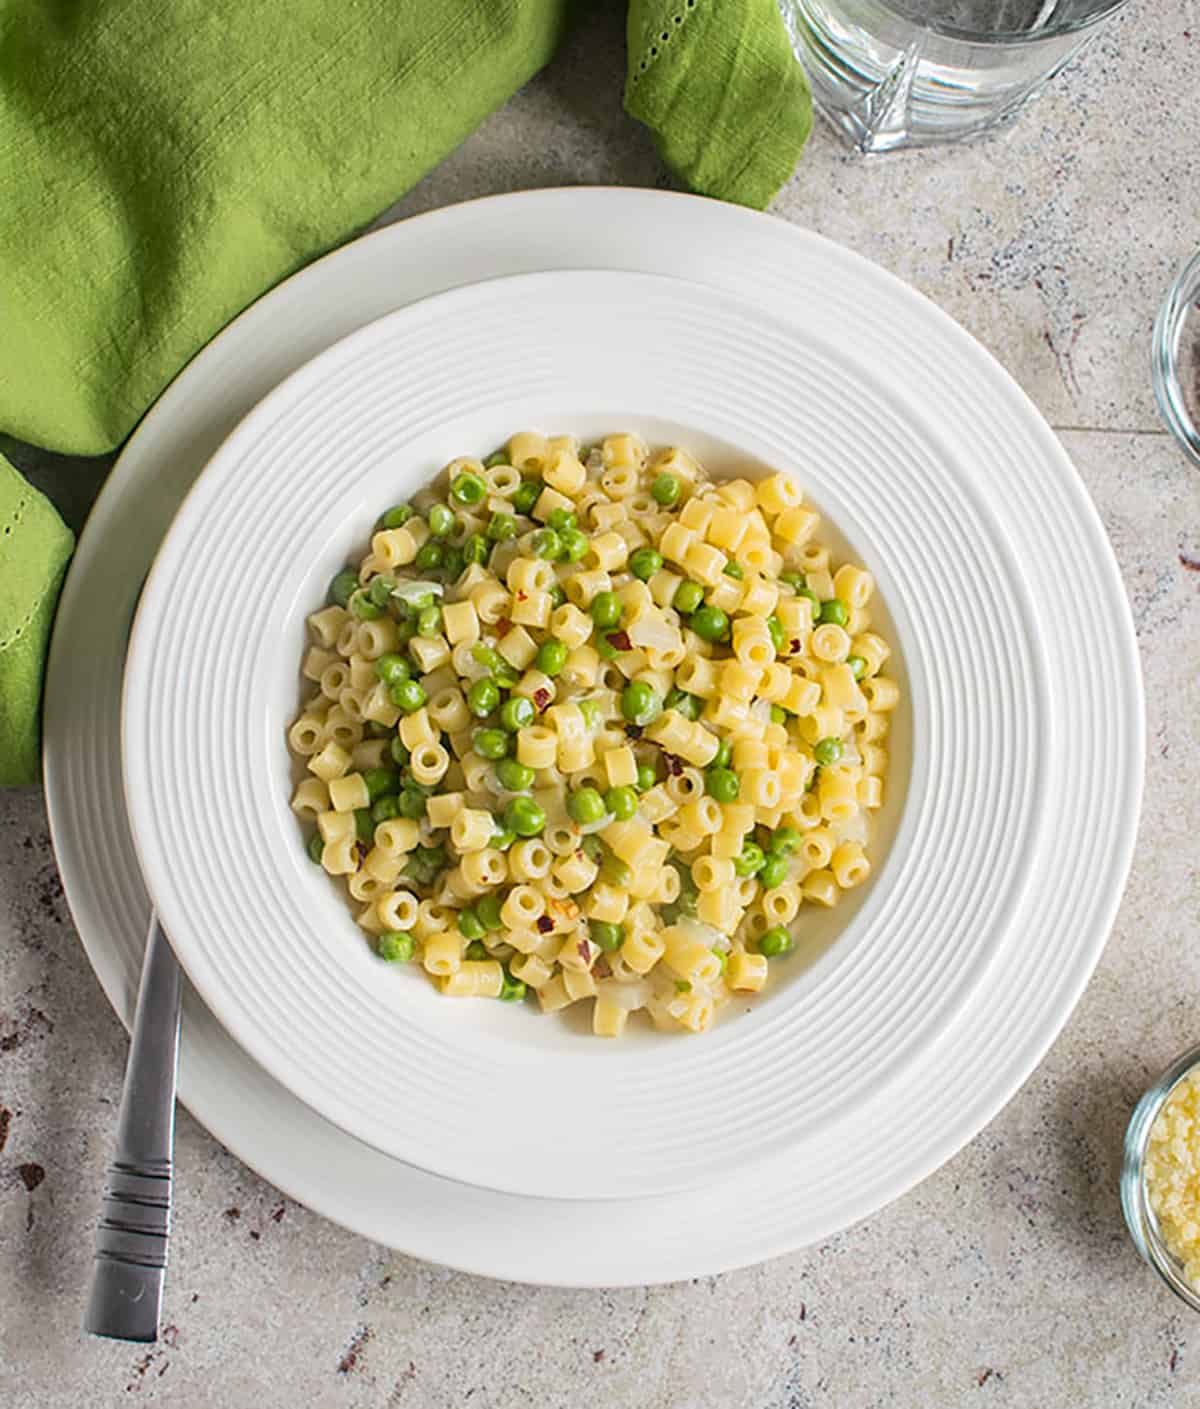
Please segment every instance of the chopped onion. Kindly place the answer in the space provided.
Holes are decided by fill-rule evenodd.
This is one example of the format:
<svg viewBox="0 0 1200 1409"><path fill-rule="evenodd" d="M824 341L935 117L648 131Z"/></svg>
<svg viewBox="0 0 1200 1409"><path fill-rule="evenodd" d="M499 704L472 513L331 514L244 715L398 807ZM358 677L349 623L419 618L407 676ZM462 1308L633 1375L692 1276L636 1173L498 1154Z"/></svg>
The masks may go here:
<svg viewBox="0 0 1200 1409"><path fill-rule="evenodd" d="M621 982L614 980L604 980L597 984L598 994L617 1007L631 1011L645 1007L653 992L650 982L644 979L629 982Z"/></svg>
<svg viewBox="0 0 1200 1409"><path fill-rule="evenodd" d="M726 950L730 949L730 940L723 932L713 926L692 917L681 915L676 922L676 926L692 940L701 943L706 947Z"/></svg>
<svg viewBox="0 0 1200 1409"><path fill-rule="evenodd" d="M683 643L679 632L657 612L653 613L649 612L640 617L627 628L630 641L636 646L664 651L676 649Z"/></svg>
<svg viewBox="0 0 1200 1409"><path fill-rule="evenodd" d="M392 597L408 603L411 603L423 596L430 594L436 597L443 597L445 589L442 584L425 580L403 581L395 587L391 593Z"/></svg>

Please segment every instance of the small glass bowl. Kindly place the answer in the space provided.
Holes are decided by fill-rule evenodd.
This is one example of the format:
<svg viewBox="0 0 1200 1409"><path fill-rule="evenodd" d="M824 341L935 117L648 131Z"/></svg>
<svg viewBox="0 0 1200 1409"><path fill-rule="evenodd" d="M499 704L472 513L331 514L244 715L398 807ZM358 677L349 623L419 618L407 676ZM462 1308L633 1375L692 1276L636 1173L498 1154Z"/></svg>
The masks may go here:
<svg viewBox="0 0 1200 1409"><path fill-rule="evenodd" d="M1179 1081L1200 1064L1200 1045L1184 1054L1166 1070L1142 1097L1133 1113L1126 1131L1120 1186L1122 1208L1125 1220L1134 1243L1141 1255L1178 1297L1196 1311L1200 1311L1200 1294L1185 1278L1182 1265L1165 1243L1147 1196L1144 1175L1144 1161L1152 1128L1159 1113Z"/></svg>
<svg viewBox="0 0 1200 1409"><path fill-rule="evenodd" d="M1199 252L1184 264L1169 289L1156 317L1152 340L1152 383L1161 413L1168 427L1188 454L1200 465L1200 256Z"/></svg>

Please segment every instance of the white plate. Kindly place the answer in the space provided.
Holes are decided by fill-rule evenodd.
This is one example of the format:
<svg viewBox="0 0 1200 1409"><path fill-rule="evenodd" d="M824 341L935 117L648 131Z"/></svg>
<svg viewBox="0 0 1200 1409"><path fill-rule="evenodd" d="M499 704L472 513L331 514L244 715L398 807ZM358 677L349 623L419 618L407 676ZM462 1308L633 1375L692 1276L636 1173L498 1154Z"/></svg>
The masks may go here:
<svg viewBox="0 0 1200 1409"><path fill-rule="evenodd" d="M605 1198L615 1187L641 1196L698 1187L810 1138L838 1114L853 1114L946 1026L1007 935L1036 843L1050 716L1032 605L1000 529L971 487L972 448L941 434L935 406L908 398L894 380L868 376L824 339L836 305L798 329L700 283L608 271L523 275L449 292L396 313L330 349L263 401L215 456L172 525L144 590L127 660L123 738L127 800L145 880L188 976L232 1037L315 1110L382 1151L453 1179L537 1197ZM566 1020L493 1003L446 1003L416 971L381 967L356 929L342 890L309 863L289 804L294 770L283 739L298 710L305 623L337 569L363 555L381 509L420 490L457 452L480 453L524 425L576 431L585 440L621 427L695 448L717 473L792 472L875 574L904 654L916 741L904 824L864 905L801 912L808 942L849 920L847 931L807 972L776 962L768 991L700 1041L640 1029L620 1044L595 1042ZM890 787L903 795L904 737Z"/></svg>
<svg viewBox="0 0 1200 1409"><path fill-rule="evenodd" d="M233 1043L189 990L181 1067L181 1097L217 1137L286 1192L346 1225L407 1252L484 1274L571 1285L636 1284L718 1272L803 1246L869 1213L934 1169L989 1120L1032 1070L1070 1012L1101 951L1126 875L1141 793L1142 705L1132 627L1116 567L1090 501L1053 436L1008 375L953 322L913 291L846 251L769 218L697 199L648 192L566 190L497 198L449 209L392 227L325 259L264 298L201 354L155 407L121 458L83 536L60 609L48 681L46 777L51 818L70 904L98 976L126 1022L131 1012L147 906L121 804L117 720L124 638L140 575L193 478L243 414L289 372L339 337L394 307L435 291L498 274L577 266L622 268L694 276L803 322L830 283L852 276L864 294L839 333L840 344L907 379L915 393L940 381L946 425L974 439L977 488L1016 546L1030 591L1059 608L1043 617L1047 650L1059 667L1058 715L1044 754L1051 846L1026 859L1031 881L1013 922L1028 940L1000 957L942 1038L853 1120L841 1120L790 1158L755 1171L753 1199L738 1180L667 1200L616 1200L586 1214L571 1200L531 1201L454 1184L400 1164L341 1134L275 1083ZM1014 447L1012 477L991 484L988 471L996 442Z"/></svg>

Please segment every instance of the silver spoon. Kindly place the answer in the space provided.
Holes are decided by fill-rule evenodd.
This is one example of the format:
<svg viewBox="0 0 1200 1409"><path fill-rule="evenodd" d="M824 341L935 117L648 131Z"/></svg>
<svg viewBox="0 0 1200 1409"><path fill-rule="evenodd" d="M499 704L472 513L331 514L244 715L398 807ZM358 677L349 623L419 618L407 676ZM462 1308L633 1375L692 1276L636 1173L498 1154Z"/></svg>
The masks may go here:
<svg viewBox="0 0 1200 1409"><path fill-rule="evenodd" d="M129 1341L153 1342L157 1339L165 1274L172 1199L174 1121L180 1023L181 970L156 916L152 915L140 978L137 1003L119 1113L115 1152L108 1169L84 1329L92 1334Z"/></svg>

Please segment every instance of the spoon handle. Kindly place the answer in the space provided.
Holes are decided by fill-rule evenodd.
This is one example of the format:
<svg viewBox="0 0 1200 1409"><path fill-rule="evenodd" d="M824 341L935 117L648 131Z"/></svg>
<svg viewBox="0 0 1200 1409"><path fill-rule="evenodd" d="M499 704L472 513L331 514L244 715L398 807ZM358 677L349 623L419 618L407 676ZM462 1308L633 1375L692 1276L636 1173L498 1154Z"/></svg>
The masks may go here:
<svg viewBox="0 0 1200 1409"><path fill-rule="evenodd" d="M150 1343L157 1339L171 1215L175 1102L179 1042L181 970L156 916L152 915L144 958L118 1120L115 1152L108 1169L84 1329L94 1335Z"/></svg>

